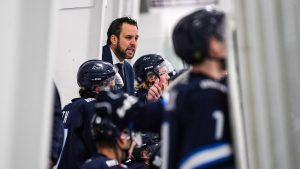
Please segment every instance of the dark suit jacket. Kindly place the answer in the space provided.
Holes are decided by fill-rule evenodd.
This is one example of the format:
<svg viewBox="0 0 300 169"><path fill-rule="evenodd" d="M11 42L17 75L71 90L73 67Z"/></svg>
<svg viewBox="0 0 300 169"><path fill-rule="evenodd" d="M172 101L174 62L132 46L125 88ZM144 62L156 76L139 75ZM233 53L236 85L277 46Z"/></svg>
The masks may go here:
<svg viewBox="0 0 300 169"><path fill-rule="evenodd" d="M129 94L129 95L133 95L135 90L134 89L134 74L133 69L129 62L128 63L125 59L124 64L124 86L123 91ZM102 60L106 61L113 64L112 57L111 53L110 48L108 45L104 45L102 51Z"/></svg>

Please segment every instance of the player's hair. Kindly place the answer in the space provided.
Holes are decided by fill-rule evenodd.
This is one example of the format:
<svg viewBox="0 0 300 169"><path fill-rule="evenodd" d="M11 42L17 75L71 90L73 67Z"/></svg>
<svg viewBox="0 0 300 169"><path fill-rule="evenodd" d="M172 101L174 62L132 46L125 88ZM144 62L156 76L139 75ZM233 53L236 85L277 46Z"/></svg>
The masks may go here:
<svg viewBox="0 0 300 169"><path fill-rule="evenodd" d="M97 94L93 91L88 89L87 90L83 88L81 88L80 87L79 92L80 97L85 98L95 98Z"/></svg>
<svg viewBox="0 0 300 169"><path fill-rule="evenodd" d="M142 83L137 82L136 89L139 90L137 89L142 89L149 90L151 88L152 84L150 84L150 83L146 81L147 82L140 82Z"/></svg>

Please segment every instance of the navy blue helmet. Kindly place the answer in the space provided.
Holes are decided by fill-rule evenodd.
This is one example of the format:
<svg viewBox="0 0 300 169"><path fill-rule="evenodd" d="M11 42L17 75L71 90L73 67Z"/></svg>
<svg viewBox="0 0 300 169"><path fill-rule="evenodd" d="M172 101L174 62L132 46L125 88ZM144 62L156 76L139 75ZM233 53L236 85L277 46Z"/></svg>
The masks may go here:
<svg viewBox="0 0 300 169"><path fill-rule="evenodd" d="M134 71L135 75L135 78L139 83L144 82L146 81L148 72L152 72L159 76L159 70L158 68L163 65L164 60L160 55L154 54L148 54L142 56L138 59L136 61L133 66Z"/></svg>
<svg viewBox="0 0 300 169"><path fill-rule="evenodd" d="M92 135L95 140L95 141L99 141L114 142L118 139L120 135L120 131L118 127L107 118L103 118L96 113L95 113L93 117L91 122L92 128Z"/></svg>
<svg viewBox="0 0 300 169"><path fill-rule="evenodd" d="M203 58L209 57L208 50L208 42L209 38L213 36L219 41L223 41L224 37L223 38L224 29L223 27L225 15L223 11L218 10L211 6L207 7L199 10L181 19L175 27L173 31L173 35L172 36L174 48L177 55L188 64L196 64L202 62Z"/></svg>
<svg viewBox="0 0 300 169"><path fill-rule="evenodd" d="M114 69L113 65L105 61L93 59L94 60L89 60L83 63L79 68L77 75L77 82L79 86L86 89L88 88L92 88L93 85L97 84L101 86L101 85L105 85L106 80L113 79L116 73L115 69Z"/></svg>

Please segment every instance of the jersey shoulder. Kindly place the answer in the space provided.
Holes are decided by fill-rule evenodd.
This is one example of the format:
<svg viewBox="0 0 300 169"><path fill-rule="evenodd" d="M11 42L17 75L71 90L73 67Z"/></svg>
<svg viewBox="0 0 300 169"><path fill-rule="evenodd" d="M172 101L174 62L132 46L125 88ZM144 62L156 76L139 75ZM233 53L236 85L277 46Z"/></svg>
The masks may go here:
<svg viewBox="0 0 300 169"><path fill-rule="evenodd" d="M87 161L84 165L83 163L82 169L95 169L99 168L104 169L123 169L128 168L127 166L123 164L119 165L117 161L115 160L110 159L102 155L97 155L88 160Z"/></svg>
<svg viewBox="0 0 300 169"><path fill-rule="evenodd" d="M179 91L186 92L193 91L198 90L196 91L203 90L214 90L218 91L222 93L227 93L227 80L221 79L223 80L217 81L219 80L214 80L211 78L203 74L198 74L190 73L189 78L185 81L179 84L174 88Z"/></svg>
<svg viewBox="0 0 300 169"><path fill-rule="evenodd" d="M73 99L71 103L67 104L63 109L62 111L63 121L65 125L69 125L67 124L69 123L71 118L76 117L81 118L79 114L81 114L81 112L90 112L91 115L93 113L95 108L94 109L94 104L96 100L93 98L86 98L88 99L82 98L76 98L78 99Z"/></svg>
<svg viewBox="0 0 300 169"><path fill-rule="evenodd" d="M220 81L214 80L205 75L201 74L194 74L190 73L189 77L184 81L176 85L173 89L168 92L167 102L171 103L167 105L167 110L171 110L182 111L189 109L200 110L211 107L212 108L217 105L222 104L226 102L227 94L227 90L228 90L226 85Z"/></svg>

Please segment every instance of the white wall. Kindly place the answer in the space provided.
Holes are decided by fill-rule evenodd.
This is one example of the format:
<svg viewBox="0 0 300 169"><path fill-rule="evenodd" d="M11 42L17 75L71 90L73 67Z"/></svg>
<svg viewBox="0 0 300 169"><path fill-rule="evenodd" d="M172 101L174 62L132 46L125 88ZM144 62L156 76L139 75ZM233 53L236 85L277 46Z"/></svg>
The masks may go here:
<svg viewBox="0 0 300 169"><path fill-rule="evenodd" d="M1 95L0 104L1 109L0 114L0 131L1 135L0 144L0 168L3 169L40 169L47 167L48 153L48 148L50 125L52 114L52 84L50 74L53 59L48 56L48 42L49 32L51 3L47 0L41 0L37 1L33 0L5 0L0 2L0 18L1 22L0 29L0 70L1 84L0 91Z"/></svg>
<svg viewBox="0 0 300 169"><path fill-rule="evenodd" d="M52 15L51 36L51 55L56 58L55 65L55 69L53 76L61 95L62 105L68 104L73 97L78 97L77 72L80 65L86 60L98 57L99 49L99 45L98 47L100 37L101 19L102 9L105 5L105 1L99 0L89 0L87 1L83 0L79 1L64 0L66 1L57 0L55 3Z"/></svg>
<svg viewBox="0 0 300 169"><path fill-rule="evenodd" d="M188 6L186 7L174 7L158 8L154 8L150 9L149 13L145 13L140 15L139 24L138 22L139 28L139 33L140 35L138 47L136 54L134 58L131 62L132 64L141 56L147 54L154 53L159 54L167 59L171 62L175 69L179 69L183 68L183 63L179 60L175 54L173 47L172 40L172 32L175 25L183 16L192 11L196 10L200 6Z"/></svg>

